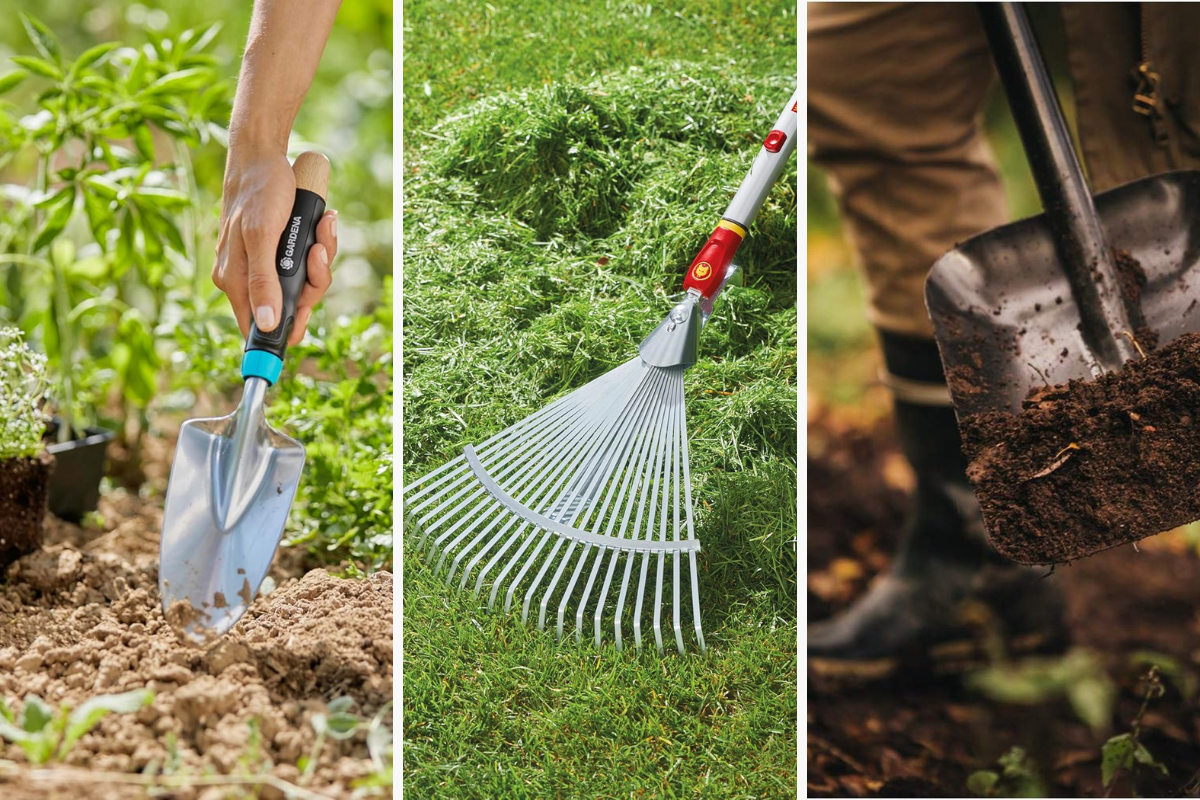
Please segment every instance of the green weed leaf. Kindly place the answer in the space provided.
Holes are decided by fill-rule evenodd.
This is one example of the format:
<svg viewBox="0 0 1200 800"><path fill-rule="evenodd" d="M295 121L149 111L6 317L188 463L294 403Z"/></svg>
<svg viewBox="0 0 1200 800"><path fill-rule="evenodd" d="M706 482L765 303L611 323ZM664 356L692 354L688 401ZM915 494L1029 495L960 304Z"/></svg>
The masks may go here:
<svg viewBox="0 0 1200 800"><path fill-rule="evenodd" d="M46 217L38 233L33 246L34 251L40 251L58 236L66 226L72 214L75 200L75 188L73 184L55 194L52 201L47 206Z"/></svg>
<svg viewBox="0 0 1200 800"><path fill-rule="evenodd" d="M93 697L71 712L67 720L65 734L58 751L58 757L63 759L80 737L89 731L105 716L110 713L126 714L131 713L151 704L154 698L153 693L146 689L138 689L126 693Z"/></svg>
<svg viewBox="0 0 1200 800"><path fill-rule="evenodd" d="M67 75L73 78L78 75L84 70L102 61L115 49L120 46L118 42L109 42L94 46L83 52L72 65Z"/></svg>
<svg viewBox="0 0 1200 800"><path fill-rule="evenodd" d="M34 695L26 695L20 719L22 728L26 731L32 733L39 733L50 723L53 717L53 709L40 698Z"/></svg>
<svg viewBox="0 0 1200 800"><path fill-rule="evenodd" d="M35 74L56 80L61 80L63 76L61 70L52 63L48 61L38 58L29 56L13 56L10 60L16 64Z"/></svg>
<svg viewBox="0 0 1200 800"><path fill-rule="evenodd" d="M24 81L29 75L28 71L21 69L17 69L0 76L0 94L6 93L14 88Z"/></svg>
<svg viewBox="0 0 1200 800"><path fill-rule="evenodd" d="M148 125L143 124L136 127L133 132L133 136L136 148L141 156L149 162L153 162L155 154L153 135Z"/></svg>
<svg viewBox="0 0 1200 800"><path fill-rule="evenodd" d="M48 60L61 65L62 61L60 45L52 32L40 21L28 14L20 11L19 16L26 32L34 46L42 56Z"/></svg>
<svg viewBox="0 0 1200 800"><path fill-rule="evenodd" d="M203 87L212 80L211 70L192 68L169 73L159 78L145 88L144 93L148 95L157 95L194 90Z"/></svg>
<svg viewBox="0 0 1200 800"><path fill-rule="evenodd" d="M1000 778L999 774L993 771L987 770L981 770L973 773L968 777L967 784L968 791L977 796L984 797L991 796L992 791L998 782Z"/></svg>

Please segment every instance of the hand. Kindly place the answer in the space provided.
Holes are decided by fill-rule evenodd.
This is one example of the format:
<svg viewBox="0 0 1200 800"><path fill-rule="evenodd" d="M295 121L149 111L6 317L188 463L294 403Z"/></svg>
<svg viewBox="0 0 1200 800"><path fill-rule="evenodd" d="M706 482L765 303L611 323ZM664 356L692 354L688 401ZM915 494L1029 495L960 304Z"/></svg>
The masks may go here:
<svg viewBox="0 0 1200 800"><path fill-rule="evenodd" d="M212 275L215 285L228 295L243 336L248 336L252 318L260 331L270 332L279 325L282 312L282 295L274 259L279 240L287 224L295 197L295 181L290 164L285 154L271 148L242 145L230 149L225 172L223 200L215 264ZM337 252L336 211L325 211L317 227L317 241L309 250L307 265L307 283L300 296L295 323L288 342L292 346L303 338L314 306L323 296L331 284L330 265Z"/></svg>

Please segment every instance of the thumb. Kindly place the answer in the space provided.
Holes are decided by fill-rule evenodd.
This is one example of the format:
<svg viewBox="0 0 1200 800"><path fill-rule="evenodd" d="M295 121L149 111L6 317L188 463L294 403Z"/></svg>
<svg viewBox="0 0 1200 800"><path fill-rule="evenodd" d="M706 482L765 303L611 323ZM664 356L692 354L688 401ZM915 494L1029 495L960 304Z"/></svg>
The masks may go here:
<svg viewBox="0 0 1200 800"><path fill-rule="evenodd" d="M282 302L282 292L274 261L278 239L282 230L268 230L269 225L256 228L245 240L248 262L248 285L250 305L256 326L262 332L272 332L280 322Z"/></svg>

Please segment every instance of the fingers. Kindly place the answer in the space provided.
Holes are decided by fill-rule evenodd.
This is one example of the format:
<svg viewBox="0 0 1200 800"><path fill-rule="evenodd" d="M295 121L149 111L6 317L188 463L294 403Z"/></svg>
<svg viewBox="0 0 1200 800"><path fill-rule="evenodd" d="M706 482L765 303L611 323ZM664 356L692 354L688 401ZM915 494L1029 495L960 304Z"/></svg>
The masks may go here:
<svg viewBox="0 0 1200 800"><path fill-rule="evenodd" d="M314 306L320 301L332 283L329 252L325 246L319 243L312 246L309 252L307 264L307 282L301 293L297 306L297 318L288 344L297 344L303 337Z"/></svg>
<svg viewBox="0 0 1200 800"><path fill-rule="evenodd" d="M247 283L247 257L240 232L236 233L232 232L229 226L223 226L217 245L216 259L212 275L213 282L229 299L243 337L248 336L251 322L251 308Z"/></svg>
<svg viewBox="0 0 1200 800"><path fill-rule="evenodd" d="M274 261L278 243L283 227L269 224L260 216L250 220L243 220L243 238L248 262L247 283L249 304L255 323L260 331L267 332L273 331L281 321L282 293Z"/></svg>

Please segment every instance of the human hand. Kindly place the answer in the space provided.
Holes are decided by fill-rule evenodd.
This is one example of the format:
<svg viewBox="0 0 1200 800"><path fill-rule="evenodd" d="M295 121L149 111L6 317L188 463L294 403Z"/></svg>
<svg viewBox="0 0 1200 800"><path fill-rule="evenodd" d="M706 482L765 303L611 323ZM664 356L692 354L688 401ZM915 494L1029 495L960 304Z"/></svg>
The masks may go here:
<svg viewBox="0 0 1200 800"><path fill-rule="evenodd" d="M288 222L295 197L296 185L291 165L285 154L272 148L243 145L230 148L226 166L219 238L212 277L216 286L228 295L243 336L248 336L251 320L264 332L273 331L281 320L282 294L274 260L280 238ZM316 231L317 242L310 249L307 262L307 281L299 300L295 323L287 344L296 345L303 337L314 306L323 296L331 284L330 266L337 251L336 210L324 212Z"/></svg>

